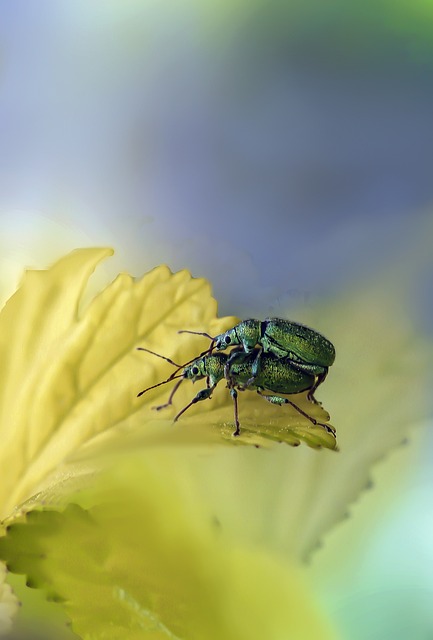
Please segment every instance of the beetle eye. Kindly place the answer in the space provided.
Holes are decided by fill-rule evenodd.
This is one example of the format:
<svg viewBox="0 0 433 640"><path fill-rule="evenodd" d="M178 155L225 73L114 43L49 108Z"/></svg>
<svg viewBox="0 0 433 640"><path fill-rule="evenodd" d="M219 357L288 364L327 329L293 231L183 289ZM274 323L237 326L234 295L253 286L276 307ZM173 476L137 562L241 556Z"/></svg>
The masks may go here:
<svg viewBox="0 0 433 640"><path fill-rule="evenodd" d="M230 336L227 336L225 339L226 344L230 344L231 343L231 339Z"/></svg>
<svg viewBox="0 0 433 640"><path fill-rule="evenodd" d="M194 366L192 369L192 373L195 375L196 375L200 372L199 371L198 367Z"/></svg>

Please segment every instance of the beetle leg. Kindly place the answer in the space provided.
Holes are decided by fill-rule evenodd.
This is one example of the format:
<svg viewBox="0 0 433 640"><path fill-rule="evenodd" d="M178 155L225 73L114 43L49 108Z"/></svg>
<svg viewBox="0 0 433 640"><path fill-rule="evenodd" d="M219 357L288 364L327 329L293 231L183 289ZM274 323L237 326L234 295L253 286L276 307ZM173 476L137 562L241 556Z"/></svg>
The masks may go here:
<svg viewBox="0 0 433 640"><path fill-rule="evenodd" d="M229 356L225 364L224 369L224 376L227 381L227 385L230 389L235 382L233 377L231 376L230 367L232 363L235 359L240 353L244 354L242 347L237 347L231 351Z"/></svg>
<svg viewBox="0 0 433 640"><path fill-rule="evenodd" d="M179 379L171 392L167 402L164 404L152 407L154 409L158 411L167 407L171 405L172 403L173 397L175 394L180 385L183 381L185 378L182 377L180 380Z"/></svg>
<svg viewBox="0 0 433 640"><path fill-rule="evenodd" d="M257 393L262 397L269 402L273 404L281 405L289 403L288 399L285 398L277 395L268 395L264 394L259 390L257 390Z"/></svg>
<svg viewBox="0 0 433 640"><path fill-rule="evenodd" d="M314 403L315 404L321 405L322 403L316 400L314 396L314 393L318 386L323 383L327 376L328 372L328 368L326 368L325 371L317 376L315 382L313 386L308 392L307 396L308 400Z"/></svg>
<svg viewBox="0 0 433 640"><path fill-rule="evenodd" d="M230 390L230 393L233 399L234 405L234 412L235 426L236 428L232 435L236 436L240 435L240 425L238 417L238 405L237 398L238 396L237 391L233 386Z"/></svg>
<svg viewBox="0 0 433 640"><path fill-rule="evenodd" d="M264 349L260 348L256 356L252 365L252 375L248 380L244 386L245 388L248 387L253 384L254 381L258 374L260 362L260 357Z"/></svg>
<svg viewBox="0 0 433 640"><path fill-rule="evenodd" d="M200 401L210 398L214 389L216 385L200 390L190 403L189 403L173 418L175 423L183 413L194 404Z"/></svg>
<svg viewBox="0 0 433 640"><path fill-rule="evenodd" d="M269 402L273 404L281 405L286 404L290 404L293 408L310 421L313 425L317 426L318 425L323 427L329 432L335 434L335 430L329 425L319 422L314 418L310 416L294 403L288 399L277 395L267 395L262 393L260 389L256 390L259 395Z"/></svg>
<svg viewBox="0 0 433 640"><path fill-rule="evenodd" d="M244 390L254 383L254 381L258 374L259 370L260 362L260 358L263 351L262 347L258 347L258 352L253 362L251 367L252 375L246 382L239 387L240 390Z"/></svg>

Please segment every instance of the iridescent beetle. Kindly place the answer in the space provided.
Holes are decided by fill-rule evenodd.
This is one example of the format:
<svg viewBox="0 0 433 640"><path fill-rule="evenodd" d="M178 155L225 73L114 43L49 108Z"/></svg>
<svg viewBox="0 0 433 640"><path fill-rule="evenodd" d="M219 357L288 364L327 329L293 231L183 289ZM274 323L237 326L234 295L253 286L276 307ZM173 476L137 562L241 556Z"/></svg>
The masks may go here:
<svg viewBox="0 0 433 640"><path fill-rule="evenodd" d="M218 351L234 346L241 346L245 353L252 353L255 348L255 358L251 363L251 378L247 382L252 383L257 376L260 366L261 353L271 354L277 358L290 361L291 365L299 371L311 374L315 377L315 383L311 386L308 396L309 400L315 402L314 393L318 386L325 380L329 368L335 360L335 347L328 339L318 332L305 325L279 318L267 318L263 321L254 319L244 320L225 332L213 337L206 333L183 330L178 333L190 333L207 336L211 341L210 352L214 349ZM232 362L231 355L226 364L226 374Z"/></svg>

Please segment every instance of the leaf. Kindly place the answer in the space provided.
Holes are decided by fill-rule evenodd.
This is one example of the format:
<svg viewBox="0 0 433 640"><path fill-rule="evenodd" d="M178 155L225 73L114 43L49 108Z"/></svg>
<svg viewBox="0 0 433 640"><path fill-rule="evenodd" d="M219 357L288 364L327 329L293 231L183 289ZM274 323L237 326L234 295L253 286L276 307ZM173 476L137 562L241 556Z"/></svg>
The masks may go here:
<svg viewBox="0 0 433 640"><path fill-rule="evenodd" d="M212 429L218 432L226 442L236 445L251 445L268 447L275 442L297 446L303 442L315 449L325 448L336 450L337 446L336 436L331 432L327 430L333 428L329 423L330 416L320 405L316 405L307 399L307 391L300 394L279 394L288 398L310 416L326 426L314 425L301 415L292 407L271 405L249 390L239 395L239 416L241 427L241 432L239 436L233 438L234 424L234 417L228 390L220 382L220 387L214 394L205 414L197 415L188 417L188 425L199 425L205 419L207 429Z"/></svg>
<svg viewBox="0 0 433 640"><path fill-rule="evenodd" d="M0 491L0 516L6 516L16 505L36 492L40 483L69 455L96 435L120 423L129 428L143 428L150 415L149 402L140 402L136 397L143 380L154 380L158 375L161 362L146 360L135 348L140 344L162 347L173 357L178 357L183 361L190 359L205 342L191 337L182 340L176 331L183 327L221 332L228 322L215 319L216 303L211 297L208 283L201 279L194 279L185 271L173 275L167 267L158 267L136 282L129 276L122 274L93 301L83 314L79 313L80 303L86 281L98 261L111 251L94 249L74 252L45 272L28 271L19 290L9 301L0 316L0 356L2 361L0 395L0 468L4 469Z"/></svg>
<svg viewBox="0 0 433 640"><path fill-rule="evenodd" d="M6 581L11 585L14 595L18 598L20 606L13 618L12 633L7 636L8 640L79 640L79 636L72 631L69 618L59 603L47 600L46 593L42 590L32 588L26 585L26 578L22 575L15 574L8 572Z"/></svg>
<svg viewBox="0 0 433 640"><path fill-rule="evenodd" d="M315 463L315 477L321 480L314 488L315 498L303 523L303 533L300 552L304 557L322 535L336 522L347 515L349 505L365 490L371 487L371 471L373 466L410 437L411 430L433 415L430 388L430 364L433 353L432 341L421 331L419 319L411 300L412 289L417 279L418 256L409 253L398 258L408 273L403 278L396 265L391 265L388 272L376 275L375 282L356 288L340 301L334 301L321 310L321 321L325 331L332 326L336 338L337 360L323 390L327 405L332 407L333 419L338 428L340 452L337 460L332 461L321 456ZM299 480L309 482L303 474Z"/></svg>
<svg viewBox="0 0 433 640"><path fill-rule="evenodd" d="M413 428L432 415L429 366L433 355L432 342L419 330L408 300L410 289L394 283L395 274L377 274L374 285L354 289L344 297L321 308L310 322L335 340L337 356L325 384L320 387L318 395L331 408L333 421L338 430L339 453L335 455L313 455L307 448L300 448L294 452L279 447L271 452L247 452L241 457L226 456L223 475L230 480L242 509L236 509L232 501L227 500L226 484L221 485L221 461L215 458L206 460L202 467L196 471L204 496L212 502L219 519L233 534L257 543L266 539L266 546L289 557L307 558L326 533L347 515L351 503L358 498L361 492L371 487L371 473L373 466L408 437ZM409 261L402 259L402 264L407 265Z"/></svg>
<svg viewBox="0 0 433 640"><path fill-rule="evenodd" d="M135 349L138 345L164 352L181 363L189 360L209 346L209 340L196 336L178 335L178 329L205 330L215 335L236 323L236 318L216 319L216 301L211 297L209 284L204 279L193 279L185 270L173 275L167 267L158 267L137 281L123 273L92 301L83 314L79 311L85 283L98 261L109 254L108 249L74 251L47 271L27 273L20 288L7 304L0 317L0 356L5 364L1 373L0 408L0 436L3 444L0 454L0 468L7 469L0 487L0 515L6 516L16 506L36 492L44 480L64 460L95 436L117 426L119 432L141 430L158 417L150 410L156 398L167 396L168 388L161 387L138 400L137 393L141 388L166 378L174 369L164 361ZM262 436L281 439L296 444L303 440L314 446L335 446L335 440L322 428L311 428L308 420L302 425L296 415L293 421L290 412L280 411L273 428L267 417L276 414L265 410L262 401L263 409L256 413L256 422L250 420L248 430ZM208 420L217 429L230 419L230 411L216 411L222 406L229 407L230 395L222 389L212 402L213 416ZM186 405L191 398L192 386L188 382L177 393L177 407ZM199 414L201 424L209 422L202 419L203 409L191 408L191 415ZM199 441L208 439L204 426ZM248 417L249 398L242 411ZM226 429L225 440L233 440Z"/></svg>
<svg viewBox="0 0 433 640"><path fill-rule="evenodd" d="M185 271L172 275L165 266L155 269L138 282L122 275L80 313L81 288L102 251L80 252L79 269L73 253L46 273L44 286L23 286L0 317L1 348L15 380L3 398L0 437L12 447L1 452L6 487L0 487L4 514L17 521L0 546L14 569L28 572L55 597L66 598L82 589L81 582L95 583L90 551L81 563L82 576L72 586L65 559L53 566L45 561L34 570L33 545L50 543L47 523L54 525L53 536L59 535L59 548L67 553L71 539L87 539L83 521L90 513L97 528L89 538L90 549L103 553L107 533L123 522L122 536L116 534L109 549L123 556L123 536L132 551L149 535L154 522L134 507L157 493L159 510L173 520L162 530L176 529L179 516L169 497L171 489L178 500L189 500L223 531L225 556L205 528L190 532L193 540L202 538L205 551L199 558L215 558L216 564L227 568L227 558L237 566L234 549L247 556L253 573L241 568L252 591L251 600L256 604L261 584L268 585L258 564L303 557L344 512L368 480L370 466L400 441L414 422L428 415L426 372L432 345L414 330L401 289L394 292L388 279L377 277L376 288L366 287L320 310L314 323L337 343L337 361L320 392L342 434L342 449L337 455L312 452L311 446L335 446L335 439L323 428L314 429L292 409L270 406L252 393L240 394L241 438L232 438L232 410L228 392L221 383L212 400L194 407L173 427L170 418L194 396L190 383L183 383L167 416L150 411L152 405L169 396L164 385L137 399L136 392L169 376L174 369L163 360L134 350L142 345L184 363L209 345L207 339L176 334L179 328L209 331L212 336L235 324L236 318L215 319L216 306L204 281L192 279ZM78 488L84 497L102 473L110 475L137 452L149 456L142 459L142 474L129 475L127 463L122 468L128 487L112 505L117 489L108 482L108 501L98 502L104 491L95 492L90 505L79 501L80 517L67 506ZM137 591L128 609L153 593L139 570L136 556L129 560ZM224 579L214 582L207 573L217 616L224 617L228 604L220 594L232 591ZM311 448L215 446L229 443L262 445L279 439L295 444L304 439ZM60 304L71 264L81 284L68 287L75 294L74 303ZM173 482L168 492L155 490L152 461L159 461L162 477ZM321 421L329 419L324 409L306 404L305 394L295 400ZM284 568L284 577L269 578L269 583L290 591L292 569ZM26 511L56 506L61 511L29 516L28 525L21 522ZM72 619L79 620L86 603L79 600L76 609L68 609ZM201 577L189 593L193 603L204 583ZM267 608L254 604L256 628ZM23 344L22 352L4 337L16 327L13 343ZM117 573L102 586L111 593L116 583ZM17 320L23 314L33 320L31 330ZM180 545L179 556L187 558L195 551ZM89 633L91 618L83 622L83 633ZM205 622L197 623L193 633L206 629ZM105 527L94 515L105 512ZM113 618L120 614L111 600ZM40 522L41 530L32 529L32 522ZM14 351L13 361L7 356L8 347ZM15 419L13 439L10 418ZM179 605L178 597L173 597L173 607ZM175 490L185 487L181 497Z"/></svg>
<svg viewBox="0 0 433 640"><path fill-rule="evenodd" d="M119 456L116 466L101 475L92 488L80 493L64 511L32 511L25 519L10 526L6 537L0 538L0 552L13 572L26 572L31 585L45 589L51 598L61 602L73 621L73 630L85 639L150 638L187 638L191 640L250 640L268 638L335 638L328 622L316 608L297 568L257 548L244 545L243 540L229 538L205 502L196 499L192 478L182 476L183 466L175 452L161 452Z"/></svg>

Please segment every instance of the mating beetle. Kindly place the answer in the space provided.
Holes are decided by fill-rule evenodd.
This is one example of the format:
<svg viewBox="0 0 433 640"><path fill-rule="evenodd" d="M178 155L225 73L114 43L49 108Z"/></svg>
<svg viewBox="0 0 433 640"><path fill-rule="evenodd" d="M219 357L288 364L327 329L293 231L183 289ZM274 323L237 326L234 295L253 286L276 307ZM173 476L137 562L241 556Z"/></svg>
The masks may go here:
<svg viewBox="0 0 433 640"><path fill-rule="evenodd" d="M208 336L214 344L217 351L223 350L233 346L241 346L245 353L251 353L256 346L260 347L251 367L250 383L257 377L261 352L272 354L276 357L290 360L292 367L315 376L315 381L310 390L308 396L311 401L316 402L313 393L325 379L329 368L335 360L335 349L332 343L320 333L302 324L278 318L267 318L263 321L251 319L242 321L232 328L221 334L214 337ZM229 358L226 368L227 373L232 362Z"/></svg>
<svg viewBox="0 0 433 640"><path fill-rule="evenodd" d="M320 369L331 366L335 359L335 349L332 343L321 334L305 325L278 318L268 318L263 321L252 319L244 320L234 327L215 337L215 347L218 351L223 350L231 346L241 345L246 353L251 352L256 345L260 345L264 352L268 352L280 358L289 358L295 363L312 365ZM310 369L311 373L319 373L322 371Z"/></svg>
<svg viewBox="0 0 433 640"><path fill-rule="evenodd" d="M199 357L183 368L183 373L176 374L182 367L171 360L146 349L140 348L166 360L178 368L176 372L166 380L141 391L138 396L154 388L167 383L176 378L180 378L173 389L166 403L154 408L158 410L168 407L172 404L173 397L183 380L188 379L194 382L200 379L207 378L209 384L206 388L199 391L189 404L184 407L175 417L174 422L190 407L197 402L210 398L219 381L226 378L234 404L235 429L234 436L240 435L240 426L238 417L237 390L254 390L266 400L277 405L289 404L315 425L320 425L335 435L334 429L330 426L317 421L306 413L290 400L277 394L295 394L313 388L316 379L314 374L297 369L290 360L278 358L268 353L261 353L259 348L253 349L250 353L246 353L240 348L228 354L218 353ZM253 365L257 368L255 376L251 376ZM271 391L275 395L267 395L262 392Z"/></svg>

